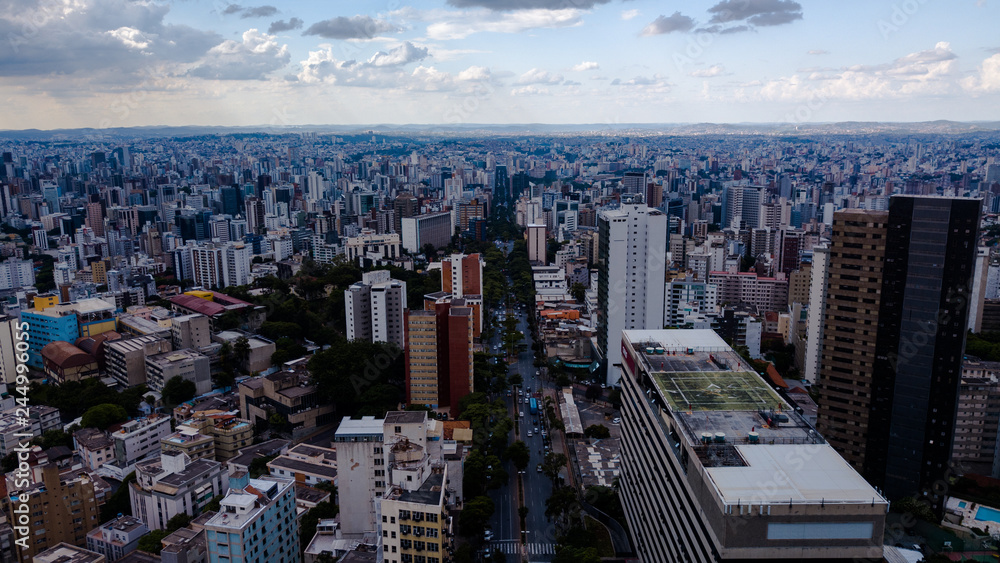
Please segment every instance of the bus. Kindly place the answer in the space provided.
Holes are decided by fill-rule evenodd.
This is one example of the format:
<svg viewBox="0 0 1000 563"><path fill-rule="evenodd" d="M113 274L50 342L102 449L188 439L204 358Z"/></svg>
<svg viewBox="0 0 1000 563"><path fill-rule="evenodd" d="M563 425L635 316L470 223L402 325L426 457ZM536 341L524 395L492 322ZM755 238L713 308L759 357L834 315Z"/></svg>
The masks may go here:
<svg viewBox="0 0 1000 563"><path fill-rule="evenodd" d="M538 410L537 400L535 398L531 398L529 403L530 409L530 413L533 415L537 414Z"/></svg>

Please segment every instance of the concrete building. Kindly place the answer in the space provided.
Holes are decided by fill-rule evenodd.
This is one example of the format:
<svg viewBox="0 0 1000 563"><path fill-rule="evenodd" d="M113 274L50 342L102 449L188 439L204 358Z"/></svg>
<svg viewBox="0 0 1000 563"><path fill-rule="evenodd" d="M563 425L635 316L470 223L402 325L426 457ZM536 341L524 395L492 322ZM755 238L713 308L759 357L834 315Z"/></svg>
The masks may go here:
<svg viewBox="0 0 1000 563"><path fill-rule="evenodd" d="M621 360L620 341L621 331L633 329L662 329L664 325L665 266L667 247L667 216L659 210L647 208L645 204L624 199L619 209L602 211L599 216L598 298L599 309L597 345L602 356L608 385L617 384L618 371L615 367Z"/></svg>
<svg viewBox="0 0 1000 563"><path fill-rule="evenodd" d="M829 269L829 256L830 250L827 245L813 247L813 260L811 269L810 292L807 322L803 376L804 380L814 384L818 379L820 367L821 352L824 340L825 318Z"/></svg>
<svg viewBox="0 0 1000 563"><path fill-rule="evenodd" d="M995 406L1000 404L1000 362L984 361L977 358L966 356L962 366L962 376L954 435L954 441L951 460L960 466L962 473L976 473L1000 479L1000 449L997 442L1000 437L1000 413Z"/></svg>
<svg viewBox="0 0 1000 563"><path fill-rule="evenodd" d="M194 350L188 349L181 349L169 352L147 356L145 360L147 376L147 383L150 389L157 392L162 392L165 383L176 376L196 384L196 396L208 393L212 388L212 384L210 362L208 357Z"/></svg>
<svg viewBox="0 0 1000 563"><path fill-rule="evenodd" d="M240 401L241 417L255 424L266 423L272 414L278 414L288 421L293 437L305 436L334 423L334 405L320 401L317 390L304 366L296 366L288 370L242 381L238 386Z"/></svg>
<svg viewBox="0 0 1000 563"><path fill-rule="evenodd" d="M126 468L145 458L159 454L160 449L159 444L161 439L171 432L170 417L162 414L152 414L144 418L129 421L123 424L120 429L112 433L111 437L115 444L115 464L122 468Z"/></svg>
<svg viewBox="0 0 1000 563"><path fill-rule="evenodd" d="M160 440L161 453L170 453L177 452L182 453L193 461L203 459L216 460L215 441L212 436L200 433L199 429L179 424L176 431Z"/></svg>
<svg viewBox="0 0 1000 563"><path fill-rule="evenodd" d="M546 224L528 224L526 230L527 245L529 262L546 264L547 260L547 247Z"/></svg>
<svg viewBox="0 0 1000 563"><path fill-rule="evenodd" d="M664 325L672 327L680 327L684 325L686 316L710 313L715 312L717 305L717 287L703 279L699 279L689 276L679 277L667 283L664 316Z"/></svg>
<svg viewBox="0 0 1000 563"><path fill-rule="evenodd" d="M276 350L276 344L272 341L257 335L247 333L240 331L232 330L218 332L211 339L216 342L223 343L229 342L232 347L241 338L246 338L249 346L249 352L244 367L247 372L252 373L262 372L267 370L272 366L271 357Z"/></svg>
<svg viewBox="0 0 1000 563"><path fill-rule="evenodd" d="M95 471L104 464L115 460L115 442L103 431L92 428L83 428L73 434L74 448L81 456L84 468L90 471Z"/></svg>
<svg viewBox="0 0 1000 563"><path fill-rule="evenodd" d="M463 298L469 296L481 296L483 292L483 274L484 262L479 253L469 255L459 254L453 254L442 259L441 263L442 273L442 291L458 298Z"/></svg>
<svg viewBox="0 0 1000 563"><path fill-rule="evenodd" d="M49 298L39 297L34 298L34 308L21 312L21 320L28 323L29 365L37 369L43 369L41 351L47 344L55 341L75 342L79 337L92 337L116 329L115 305L98 298L81 299L74 302L60 304L57 298L53 296Z"/></svg>
<svg viewBox="0 0 1000 563"><path fill-rule="evenodd" d="M708 278L709 282L717 286L718 304L723 305L733 305L746 304L751 306L761 313L768 311L783 311L787 310L788 294L788 281L786 276L780 273L774 278L760 276L753 272L729 272L711 271Z"/></svg>
<svg viewBox="0 0 1000 563"><path fill-rule="evenodd" d="M300 444L291 448L287 452L272 460L267 464L270 474L276 477L291 478L297 483L304 483L311 486L325 482L336 484L337 480L337 450L305 444Z"/></svg>
<svg viewBox="0 0 1000 563"><path fill-rule="evenodd" d="M212 336L209 317L201 314L187 314L170 318L173 346L178 349L188 348L197 349L210 344Z"/></svg>
<svg viewBox="0 0 1000 563"><path fill-rule="evenodd" d="M387 490L381 503L383 560L393 563L416 561L444 561L448 559L451 545L451 519L446 511L447 499L447 465L436 468L416 487L393 486Z"/></svg>
<svg viewBox="0 0 1000 563"><path fill-rule="evenodd" d="M204 459L193 461L182 452L163 452L159 458L141 462L136 465L136 480L127 484L133 515L152 529L164 529L171 518L182 512L194 517L215 497L225 493L229 485L220 462Z"/></svg>
<svg viewBox="0 0 1000 563"><path fill-rule="evenodd" d="M148 528L140 519L126 515L117 517L90 531L87 535L87 549L103 556L110 563L116 562L127 554L137 549L140 537L150 532Z"/></svg>
<svg viewBox="0 0 1000 563"><path fill-rule="evenodd" d="M4 315L0 315L0 382L11 384L15 383L17 375L17 351L15 346L27 335L27 331L22 331L21 328L27 329L29 327L21 324L18 318ZM27 341L21 347L30 345Z"/></svg>
<svg viewBox="0 0 1000 563"><path fill-rule="evenodd" d="M390 342L402 349L404 345L404 311L408 308L405 282L391 279L388 271L378 270L363 274L363 280L352 285L344 291L346 315L347 337L349 341L357 339L377 342Z"/></svg>
<svg viewBox="0 0 1000 563"><path fill-rule="evenodd" d="M450 409L455 417L460 399L473 391L473 310L465 305L462 299L433 299L428 295L424 300L433 309L408 312L406 318L406 332L407 344L404 350L406 371L406 400L408 404L420 404L435 409Z"/></svg>
<svg viewBox="0 0 1000 563"><path fill-rule="evenodd" d="M621 378L623 399L620 495L640 562L689 561L703 563L726 561L880 561L888 502L838 455L833 448L712 330L628 331L623 332ZM711 391L716 387L728 390L722 394Z"/></svg>
<svg viewBox="0 0 1000 563"><path fill-rule="evenodd" d="M355 262L360 258L368 258L375 257L389 259L397 259L402 255L401 240L399 233L390 233L378 234L367 230L354 237L347 237L345 245L345 252L349 260Z"/></svg>
<svg viewBox="0 0 1000 563"><path fill-rule="evenodd" d="M434 213L401 218L402 236L402 246L413 255L423 251L423 247L429 244L436 249L449 245L453 234L452 215L449 211L440 213Z"/></svg>
<svg viewBox="0 0 1000 563"><path fill-rule="evenodd" d="M385 490L387 481L383 440L384 420L368 416L356 421L345 416L337 429L334 440L338 461L338 493L341 510L341 528L345 536L360 535L377 529L376 508L376 499L380 498Z"/></svg>
<svg viewBox="0 0 1000 563"><path fill-rule="evenodd" d="M299 526L296 514L294 481L267 476L251 480L246 473L241 472L231 476L229 490L221 502L219 512L204 524L208 546L208 561L227 561L243 563L302 563L299 545Z"/></svg>
<svg viewBox="0 0 1000 563"><path fill-rule="evenodd" d="M32 563L103 563L108 560L102 555L93 551L65 543L61 543L53 547L45 550L39 553L32 559Z"/></svg>
<svg viewBox="0 0 1000 563"><path fill-rule="evenodd" d="M28 525L31 535L26 547L18 544L18 555L20 563L29 563L37 554L63 543L79 547L85 546L88 531L99 524L98 519L99 511L92 479L86 474L68 474L63 478L55 464L47 464L42 469L42 480L24 489L10 490L10 502L6 504L8 522L18 522L16 510L27 504L30 521Z"/></svg>
<svg viewBox="0 0 1000 563"><path fill-rule="evenodd" d="M98 360L92 355L87 353L71 343L62 341L54 341L46 345L41 352L43 368L46 376L59 383L70 381L78 381L100 375Z"/></svg>
<svg viewBox="0 0 1000 563"><path fill-rule="evenodd" d="M34 264L32 260L21 260L15 257L9 257L4 261L0 261L0 290L4 290L17 289L34 286L35 282L34 269Z"/></svg>
<svg viewBox="0 0 1000 563"><path fill-rule="evenodd" d="M105 355L107 375L114 378L120 386L127 388L146 383L147 379L146 370L146 356L160 354L172 351L173 347L170 341L154 336L141 336L135 338L113 341L105 343Z"/></svg>

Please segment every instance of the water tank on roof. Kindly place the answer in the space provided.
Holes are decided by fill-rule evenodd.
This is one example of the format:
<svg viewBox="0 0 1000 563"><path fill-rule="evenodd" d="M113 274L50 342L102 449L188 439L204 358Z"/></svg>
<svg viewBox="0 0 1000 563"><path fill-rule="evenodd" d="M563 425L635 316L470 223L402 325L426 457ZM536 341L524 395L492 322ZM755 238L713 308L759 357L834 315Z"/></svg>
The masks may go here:
<svg viewBox="0 0 1000 563"><path fill-rule="evenodd" d="M701 440L702 444L707 444L711 442L712 440L712 434L709 432L703 432L701 435Z"/></svg>
<svg viewBox="0 0 1000 563"><path fill-rule="evenodd" d="M717 443L724 443L726 437L724 432L717 432L714 437L714 441Z"/></svg>
<svg viewBox="0 0 1000 563"><path fill-rule="evenodd" d="M662 355L665 353L665 349L662 347L658 347L655 349L655 353L658 355Z"/></svg>
<svg viewBox="0 0 1000 563"><path fill-rule="evenodd" d="M748 439L749 443L754 444L760 443L759 442L759 433L755 432L750 432L748 435Z"/></svg>

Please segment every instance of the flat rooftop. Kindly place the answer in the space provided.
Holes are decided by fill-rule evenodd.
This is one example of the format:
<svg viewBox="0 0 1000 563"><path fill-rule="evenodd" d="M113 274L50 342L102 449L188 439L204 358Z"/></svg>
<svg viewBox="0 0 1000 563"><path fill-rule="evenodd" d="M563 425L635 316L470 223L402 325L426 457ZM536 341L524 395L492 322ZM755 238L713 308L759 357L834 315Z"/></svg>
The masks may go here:
<svg viewBox="0 0 1000 563"><path fill-rule="evenodd" d="M710 467L705 470L726 505L800 502L853 503L884 502L879 494L830 446L824 445L771 445L764 447L757 445L735 446L748 465L744 467ZM803 464L791 464L788 460L804 460Z"/></svg>
<svg viewBox="0 0 1000 563"><path fill-rule="evenodd" d="M384 425L384 419L377 419L372 416L366 416L361 419L352 419L348 417L344 417L336 430L335 441L352 441L351 438L356 437L371 437L375 435L382 436Z"/></svg>

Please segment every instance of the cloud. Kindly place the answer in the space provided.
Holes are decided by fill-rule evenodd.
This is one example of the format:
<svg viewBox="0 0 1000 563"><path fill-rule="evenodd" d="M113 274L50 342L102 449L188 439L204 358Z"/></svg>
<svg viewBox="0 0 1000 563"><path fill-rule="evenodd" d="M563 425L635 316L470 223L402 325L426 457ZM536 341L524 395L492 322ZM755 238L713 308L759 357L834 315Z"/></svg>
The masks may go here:
<svg viewBox="0 0 1000 563"><path fill-rule="evenodd" d="M227 40L214 47L198 62L196 66L188 71L188 75L201 78L217 80L264 80L268 74L289 64L290 56L287 45L278 45L274 36L251 29L243 33L241 41Z"/></svg>
<svg viewBox="0 0 1000 563"><path fill-rule="evenodd" d="M783 100L788 101L840 99L845 100L889 99L911 99L918 96L937 96L953 92L956 87L955 76L956 56L947 42L939 42L931 49L908 54L889 63L874 65L858 65L836 69L815 69L755 85L744 85L744 94L752 98L757 97L766 100Z"/></svg>
<svg viewBox="0 0 1000 563"><path fill-rule="evenodd" d="M757 27L762 27L786 24L803 18L802 8L800 4L792 0L722 0L708 10L712 16L709 21L710 25L704 31L723 33L734 33L751 30ZM723 27L727 24L740 24L735 26Z"/></svg>
<svg viewBox="0 0 1000 563"><path fill-rule="evenodd" d="M631 10L626 10L621 13L621 19L627 21L633 19L639 15L640 15L640 11L637 9L629 9Z"/></svg>
<svg viewBox="0 0 1000 563"><path fill-rule="evenodd" d="M513 96L521 96L544 95L549 95L550 93L548 89L543 87L538 87L531 85L530 85L519 88L512 89L510 93Z"/></svg>
<svg viewBox="0 0 1000 563"><path fill-rule="evenodd" d="M329 39L373 39L380 33L401 31L401 28L384 20L376 19L366 15L357 15L349 18L342 16L314 23L302 35L314 35Z"/></svg>
<svg viewBox="0 0 1000 563"><path fill-rule="evenodd" d="M550 10L537 9L517 11L509 13L500 13L484 10L461 12L446 12L438 14L439 18L426 27L428 37L435 40L448 40L463 39L473 34L482 32L503 33L518 33L532 29L572 27L582 25L582 11L574 8Z"/></svg>
<svg viewBox="0 0 1000 563"><path fill-rule="evenodd" d="M398 47L387 52L377 52L366 61L341 60L334 54L333 45L323 45L320 50L309 52L308 58L300 63L302 70L294 79L303 83L323 83L341 86L428 91L443 91L461 89L472 83L493 82L493 76L488 68L473 65L453 76L432 66L419 65L412 71L407 71L402 67L411 62L419 61L428 56L428 49L406 42Z"/></svg>
<svg viewBox="0 0 1000 563"><path fill-rule="evenodd" d="M563 76L558 74L553 74L547 71L535 68L533 68L520 76L514 83L518 85L537 84L557 84L563 81Z"/></svg>
<svg viewBox="0 0 1000 563"><path fill-rule="evenodd" d="M571 70L579 72L582 71L597 70L600 68L598 62L589 61L585 61L571 67Z"/></svg>
<svg viewBox="0 0 1000 563"><path fill-rule="evenodd" d="M278 20L271 23L268 29L268 33L271 34L303 28L304 21L296 17L292 17L288 21L282 20Z"/></svg>
<svg viewBox="0 0 1000 563"><path fill-rule="evenodd" d="M579 82L570 80L567 80L562 83L563 86L578 86L583 85Z"/></svg>
<svg viewBox="0 0 1000 563"><path fill-rule="evenodd" d="M278 9L274 6L266 5L255 7L247 7L237 4L229 4L220 12L224 15L232 15L239 14L242 19L265 17L269 17L278 13Z"/></svg>
<svg viewBox="0 0 1000 563"><path fill-rule="evenodd" d="M135 83L144 76L169 74L168 69L194 62L223 39L217 32L200 30L184 25L166 24L165 19L171 7L167 4L121 0L76 0L59 6L57 13L45 3L25 3L14 8L0 10L0 37L4 38L5 55L0 58L0 76L50 76L57 75L81 77L79 82L73 82L73 90L79 93L81 84L87 84L90 94ZM64 86L71 82L62 80Z"/></svg>
<svg viewBox="0 0 1000 563"><path fill-rule="evenodd" d="M967 78L963 80L962 85L968 90L976 92L987 92L1000 91L1000 52L984 60L978 69L978 74Z"/></svg>
<svg viewBox="0 0 1000 563"><path fill-rule="evenodd" d="M829 51L823 50L809 50L806 54L813 55L825 55L829 54Z"/></svg>
<svg viewBox="0 0 1000 563"><path fill-rule="evenodd" d="M713 65L708 68L704 69L699 69L689 73L690 76L695 77L703 77L701 78L713 77L721 75L724 71L724 67L720 65Z"/></svg>
<svg viewBox="0 0 1000 563"><path fill-rule="evenodd" d="M485 8L495 11L540 10L564 10L568 5L574 8L585 10L593 8L594 6L608 3L611 0L489 0L447 0L449 5L459 8Z"/></svg>
<svg viewBox="0 0 1000 563"><path fill-rule="evenodd" d="M368 62L370 65L378 67L385 66L397 66L421 60L428 56L428 49L425 47L417 47L407 41L400 46L387 52L376 52Z"/></svg>
<svg viewBox="0 0 1000 563"><path fill-rule="evenodd" d="M683 15L678 11L669 16L660 15L640 32L640 36L648 36L666 34L679 31L681 32L690 31L694 26L694 21L691 17Z"/></svg>

